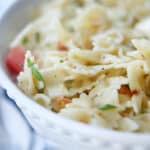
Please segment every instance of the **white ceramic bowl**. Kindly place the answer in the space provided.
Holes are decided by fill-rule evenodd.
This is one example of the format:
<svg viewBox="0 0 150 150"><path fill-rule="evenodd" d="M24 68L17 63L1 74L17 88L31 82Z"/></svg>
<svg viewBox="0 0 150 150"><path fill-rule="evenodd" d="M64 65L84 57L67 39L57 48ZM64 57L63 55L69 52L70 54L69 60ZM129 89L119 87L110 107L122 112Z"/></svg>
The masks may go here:
<svg viewBox="0 0 150 150"><path fill-rule="evenodd" d="M3 88L7 90L9 96L14 99L14 100L21 109L32 126L38 133L47 139L56 143L60 145L60 149L71 150L77 150L75 149L86 150L90 149L93 150L101 150L99 149L106 150L104 149L111 150L127 150L125 149L132 150L150 150L150 134L128 133L113 131L108 129L98 128L90 126L76 122L63 118L48 110L47 110L34 102L20 91L9 75L4 65L4 58L7 52L8 47L10 42L16 35L24 26L28 21L29 23L33 10L46 0L21 0L14 3L0 20L0 83Z"/></svg>

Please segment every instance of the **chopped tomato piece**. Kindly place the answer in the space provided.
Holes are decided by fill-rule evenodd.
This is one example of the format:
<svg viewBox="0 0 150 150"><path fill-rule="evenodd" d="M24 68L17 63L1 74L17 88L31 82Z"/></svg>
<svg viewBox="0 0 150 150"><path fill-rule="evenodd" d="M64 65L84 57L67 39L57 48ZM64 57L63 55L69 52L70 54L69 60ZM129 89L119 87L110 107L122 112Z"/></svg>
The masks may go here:
<svg viewBox="0 0 150 150"><path fill-rule="evenodd" d="M18 47L12 48L6 57L5 62L8 69L11 73L16 75L18 74L20 74L18 73L22 71L25 57L25 51L23 47L19 46Z"/></svg>
<svg viewBox="0 0 150 150"><path fill-rule="evenodd" d="M122 85L119 90L118 89L119 94L123 94L128 96L131 97L134 95L138 95L139 93L140 92L136 90L136 89L131 91L128 85Z"/></svg>
<svg viewBox="0 0 150 150"><path fill-rule="evenodd" d="M135 89L136 90L133 90L131 91L132 95L138 95L139 93L139 91Z"/></svg>
<svg viewBox="0 0 150 150"><path fill-rule="evenodd" d="M135 115L133 108L126 108L124 111L120 112L120 115L123 117L130 117Z"/></svg>
<svg viewBox="0 0 150 150"><path fill-rule="evenodd" d="M132 91L131 93L130 89L128 85L122 85L118 91L120 95L121 94L126 95L130 97L132 96Z"/></svg>
<svg viewBox="0 0 150 150"><path fill-rule="evenodd" d="M58 42L57 44L58 50L63 51L67 51L68 49L68 47L64 44L62 42Z"/></svg>
<svg viewBox="0 0 150 150"><path fill-rule="evenodd" d="M66 104L71 103L71 99L67 97L61 96L57 97L54 101L52 101L53 110L56 112L60 112L59 111L66 106Z"/></svg>

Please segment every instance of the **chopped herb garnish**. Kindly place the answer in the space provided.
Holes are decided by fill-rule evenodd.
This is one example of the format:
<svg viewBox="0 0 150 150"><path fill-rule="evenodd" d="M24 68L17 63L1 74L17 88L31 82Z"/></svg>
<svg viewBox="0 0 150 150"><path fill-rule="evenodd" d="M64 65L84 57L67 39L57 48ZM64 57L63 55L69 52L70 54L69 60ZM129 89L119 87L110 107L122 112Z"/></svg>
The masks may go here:
<svg viewBox="0 0 150 150"><path fill-rule="evenodd" d="M69 28L68 26L68 30L71 32L74 32L74 28L70 26Z"/></svg>
<svg viewBox="0 0 150 150"><path fill-rule="evenodd" d="M28 67L31 67L29 68L33 67L34 64L28 57L27 62Z"/></svg>
<svg viewBox="0 0 150 150"><path fill-rule="evenodd" d="M43 78L40 72L34 67L30 68L32 69L32 73L35 78L39 81L43 81Z"/></svg>
<svg viewBox="0 0 150 150"><path fill-rule="evenodd" d="M22 44L25 45L26 45L29 41L28 37L24 37L22 40Z"/></svg>
<svg viewBox="0 0 150 150"><path fill-rule="evenodd" d="M31 68L32 72L32 75L39 81L44 81L42 76L40 72L36 69L33 62L28 58L27 61L28 67Z"/></svg>
<svg viewBox="0 0 150 150"><path fill-rule="evenodd" d="M100 107L100 110L104 110L102 111L114 109L116 108L116 106L109 104L107 104L102 107Z"/></svg>
<svg viewBox="0 0 150 150"><path fill-rule="evenodd" d="M40 42L41 38L41 34L38 32L36 32L35 35L35 39L37 43Z"/></svg>
<svg viewBox="0 0 150 150"><path fill-rule="evenodd" d="M47 48L51 48L53 46L49 43L48 43L45 45Z"/></svg>
<svg viewBox="0 0 150 150"><path fill-rule="evenodd" d="M65 60L60 60L60 63L63 63L64 61Z"/></svg>

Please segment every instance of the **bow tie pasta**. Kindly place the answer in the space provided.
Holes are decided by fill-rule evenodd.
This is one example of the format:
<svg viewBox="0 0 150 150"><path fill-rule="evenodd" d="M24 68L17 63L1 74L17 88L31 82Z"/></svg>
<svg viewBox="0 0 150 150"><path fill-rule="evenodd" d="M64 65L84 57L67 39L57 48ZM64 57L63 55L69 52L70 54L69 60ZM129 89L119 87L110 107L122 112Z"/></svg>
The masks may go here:
<svg viewBox="0 0 150 150"><path fill-rule="evenodd" d="M150 124L150 33L149 29L150 23L150 1L148 0L90 0L60 0L53 1L39 8L39 17L35 20L27 25L23 31L11 42L11 47L15 47L19 45L23 46L26 50L24 66L23 71L21 71L17 78L18 85L21 90L35 101L47 108L63 116L91 125L110 128L116 130L136 132L150 132L149 122Z"/></svg>

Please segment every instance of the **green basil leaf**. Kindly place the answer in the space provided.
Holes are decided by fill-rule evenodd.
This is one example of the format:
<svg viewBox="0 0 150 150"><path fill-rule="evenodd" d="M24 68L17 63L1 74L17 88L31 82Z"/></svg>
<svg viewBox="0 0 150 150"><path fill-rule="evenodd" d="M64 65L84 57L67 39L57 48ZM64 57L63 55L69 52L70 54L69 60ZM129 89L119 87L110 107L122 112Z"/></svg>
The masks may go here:
<svg viewBox="0 0 150 150"><path fill-rule="evenodd" d="M29 42L29 41L28 37L25 36L22 40L22 44L25 45Z"/></svg>
<svg viewBox="0 0 150 150"><path fill-rule="evenodd" d="M40 72L34 67L30 68L32 69L32 73L35 78L39 81L43 81L43 78Z"/></svg>
<svg viewBox="0 0 150 150"><path fill-rule="evenodd" d="M40 72L36 69L33 62L28 58L27 60L27 64L30 69L31 67L32 73L32 75L39 81L44 81L42 76Z"/></svg>
<svg viewBox="0 0 150 150"><path fill-rule="evenodd" d="M52 45L49 43L48 42L45 46L48 48L52 48Z"/></svg>
<svg viewBox="0 0 150 150"><path fill-rule="evenodd" d="M28 67L31 67L29 68L33 67L34 64L28 57L27 62Z"/></svg>
<svg viewBox="0 0 150 150"><path fill-rule="evenodd" d="M60 63L63 63L64 61L65 60L60 60Z"/></svg>
<svg viewBox="0 0 150 150"><path fill-rule="evenodd" d="M104 110L102 111L114 109L116 108L116 106L109 104L107 104L102 107L100 107L100 110Z"/></svg>
<svg viewBox="0 0 150 150"><path fill-rule="evenodd" d="M36 32L35 35L35 39L37 43L39 43L41 39L41 34L38 32Z"/></svg>

